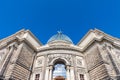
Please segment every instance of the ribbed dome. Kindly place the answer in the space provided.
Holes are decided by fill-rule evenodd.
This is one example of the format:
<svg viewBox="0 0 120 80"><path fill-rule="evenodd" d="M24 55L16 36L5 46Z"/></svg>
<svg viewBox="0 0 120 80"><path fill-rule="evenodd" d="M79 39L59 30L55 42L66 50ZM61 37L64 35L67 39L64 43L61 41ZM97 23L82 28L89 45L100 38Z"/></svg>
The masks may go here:
<svg viewBox="0 0 120 80"><path fill-rule="evenodd" d="M47 43L53 42L54 41L58 41L56 40L61 41L59 40L71 43L73 43L71 39L67 36L63 34L63 33L59 31L56 35L54 35L49 39Z"/></svg>

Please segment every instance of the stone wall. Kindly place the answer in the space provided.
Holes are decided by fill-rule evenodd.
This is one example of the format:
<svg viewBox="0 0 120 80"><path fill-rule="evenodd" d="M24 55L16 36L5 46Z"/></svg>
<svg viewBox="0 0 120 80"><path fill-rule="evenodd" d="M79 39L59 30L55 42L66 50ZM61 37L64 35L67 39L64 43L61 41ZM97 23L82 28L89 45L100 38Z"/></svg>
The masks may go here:
<svg viewBox="0 0 120 80"><path fill-rule="evenodd" d="M19 79L24 80L28 80L30 73L31 72L20 65L16 64L12 73L12 78L16 80L21 80Z"/></svg>
<svg viewBox="0 0 120 80"><path fill-rule="evenodd" d="M25 45L23 46L21 51L19 55L15 65L12 71L11 77L13 78L11 79L18 80L29 80L30 75L32 70L32 66L34 57L34 53L32 49L30 49L27 45L23 44Z"/></svg>
<svg viewBox="0 0 120 80"><path fill-rule="evenodd" d="M108 76L106 68L103 61L100 53L98 49L97 44L93 44L85 54L85 58L88 70L89 75L91 80L99 80L104 78Z"/></svg>

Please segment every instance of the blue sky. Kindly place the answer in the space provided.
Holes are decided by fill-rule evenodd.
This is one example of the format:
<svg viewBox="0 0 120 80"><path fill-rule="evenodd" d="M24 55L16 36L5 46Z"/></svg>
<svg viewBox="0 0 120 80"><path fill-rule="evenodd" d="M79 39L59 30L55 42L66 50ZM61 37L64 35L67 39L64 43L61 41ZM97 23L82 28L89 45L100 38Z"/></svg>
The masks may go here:
<svg viewBox="0 0 120 80"><path fill-rule="evenodd" d="M53 71L53 78L55 78L57 76L64 76L65 79L66 77L66 72L65 65L63 64L57 64L53 67L55 68Z"/></svg>
<svg viewBox="0 0 120 80"><path fill-rule="evenodd" d="M82 37L91 29L97 28L113 36L120 38L120 0L0 0L0 39L1 39L10 35L24 28L27 29L31 30L36 37L44 44L46 43L49 38L53 35L57 33L57 31L62 30L63 33L67 35L72 39L75 44L79 42Z"/></svg>

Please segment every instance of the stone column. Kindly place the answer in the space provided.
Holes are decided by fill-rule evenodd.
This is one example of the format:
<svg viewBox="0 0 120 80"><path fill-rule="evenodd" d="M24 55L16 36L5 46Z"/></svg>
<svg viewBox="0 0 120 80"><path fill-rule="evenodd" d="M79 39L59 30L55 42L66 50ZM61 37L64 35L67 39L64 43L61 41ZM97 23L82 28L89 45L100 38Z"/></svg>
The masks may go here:
<svg viewBox="0 0 120 80"><path fill-rule="evenodd" d="M45 76L45 80L49 80L49 67L47 67L46 70Z"/></svg>
<svg viewBox="0 0 120 80"><path fill-rule="evenodd" d="M49 80L52 80L52 66L50 66L49 78Z"/></svg>
<svg viewBox="0 0 120 80"><path fill-rule="evenodd" d="M70 80L70 70L68 69L70 69L68 65L67 68L67 80Z"/></svg>
<svg viewBox="0 0 120 80"><path fill-rule="evenodd" d="M10 62L6 72L5 77L7 79L13 76L11 76L13 70L16 63L16 59L17 60L23 46L23 43L19 45L16 43L13 45L14 50L15 51L11 53L15 53L10 57L12 58L8 61Z"/></svg>
<svg viewBox="0 0 120 80"><path fill-rule="evenodd" d="M42 71L42 76L41 80L45 80L46 67L43 67L42 69L43 73ZM47 55L43 56L45 57L44 64L43 66L47 66L47 62L48 58L47 60Z"/></svg>
<svg viewBox="0 0 120 80"><path fill-rule="evenodd" d="M75 80L74 68L72 67L70 67L70 78L71 80Z"/></svg>
<svg viewBox="0 0 120 80"><path fill-rule="evenodd" d="M111 46L107 46L106 49L107 49L107 53L111 62L116 73L118 75L120 74L119 68L117 67L119 67L116 62L118 61L115 60L115 56L112 54L115 54L113 50L113 47ZM117 76L116 75L117 80L120 80L120 76Z"/></svg>
<svg viewBox="0 0 120 80"><path fill-rule="evenodd" d="M3 75L9 63L14 51L15 45L14 47L14 43L12 44L7 48L9 48L9 52L6 54L8 54L6 59L3 64L2 69L0 72L0 75L4 76ZM10 72L10 71L9 70L9 72ZM9 77L10 77L10 76L9 75Z"/></svg>

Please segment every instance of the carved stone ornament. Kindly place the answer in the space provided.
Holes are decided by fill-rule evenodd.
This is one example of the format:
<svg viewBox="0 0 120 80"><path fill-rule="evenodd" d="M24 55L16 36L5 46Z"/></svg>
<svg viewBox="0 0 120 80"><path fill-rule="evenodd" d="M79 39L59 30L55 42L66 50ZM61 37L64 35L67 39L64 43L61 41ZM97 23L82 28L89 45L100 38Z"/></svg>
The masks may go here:
<svg viewBox="0 0 120 80"><path fill-rule="evenodd" d="M86 72L84 68L78 68L77 71L78 73L85 74Z"/></svg>
<svg viewBox="0 0 120 80"><path fill-rule="evenodd" d="M120 51L115 51L115 55L116 59L115 60L117 61L115 61L118 65L120 68Z"/></svg>
<svg viewBox="0 0 120 80"><path fill-rule="evenodd" d="M37 61L37 67L43 66L42 65L42 60L40 59L38 60Z"/></svg>
<svg viewBox="0 0 120 80"><path fill-rule="evenodd" d="M0 53L0 63L2 61L5 55L5 50L1 50Z"/></svg>
<svg viewBox="0 0 120 80"><path fill-rule="evenodd" d="M0 52L0 62L1 62L4 55L4 52Z"/></svg>
<svg viewBox="0 0 120 80"><path fill-rule="evenodd" d="M37 73L42 72L42 68L35 68L34 72L39 72Z"/></svg>
<svg viewBox="0 0 120 80"><path fill-rule="evenodd" d="M65 54L55 54L51 55L48 55L48 63L52 63L50 62L55 58L64 58L69 62L71 63L72 60L71 55Z"/></svg>
<svg viewBox="0 0 120 80"><path fill-rule="evenodd" d="M82 64L82 60L81 59L77 59L77 64L81 66Z"/></svg>

